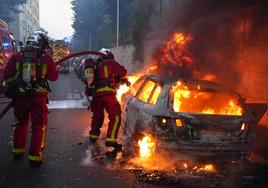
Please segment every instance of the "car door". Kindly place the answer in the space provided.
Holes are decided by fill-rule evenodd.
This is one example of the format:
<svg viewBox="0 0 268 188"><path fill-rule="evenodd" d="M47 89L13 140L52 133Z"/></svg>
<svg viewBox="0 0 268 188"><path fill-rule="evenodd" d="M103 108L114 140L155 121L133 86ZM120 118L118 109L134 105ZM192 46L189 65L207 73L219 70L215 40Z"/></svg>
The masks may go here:
<svg viewBox="0 0 268 188"><path fill-rule="evenodd" d="M133 122L135 120L135 116L137 111L135 103L136 103L136 99L135 98L140 89L142 88L144 83L147 80L145 79L147 78L143 77L139 79L130 87L130 93L129 95L125 97L123 105L123 119L124 125L123 129L125 129L125 131L129 136L132 135L134 127L135 126Z"/></svg>
<svg viewBox="0 0 268 188"><path fill-rule="evenodd" d="M149 104L148 101L152 101L152 92L155 90L156 82L150 79L146 79L141 85L135 96L136 97L133 97L129 100L126 111L127 111L126 115L126 126L127 134L130 136L132 136L135 130L139 124L139 120L140 121L144 119L144 108Z"/></svg>

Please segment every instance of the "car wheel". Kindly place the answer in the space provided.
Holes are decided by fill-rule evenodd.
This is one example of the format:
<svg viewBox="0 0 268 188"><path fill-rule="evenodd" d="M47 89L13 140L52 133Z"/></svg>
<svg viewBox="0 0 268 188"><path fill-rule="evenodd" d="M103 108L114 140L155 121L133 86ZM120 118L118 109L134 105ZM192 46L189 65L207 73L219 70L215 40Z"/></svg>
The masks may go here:
<svg viewBox="0 0 268 188"><path fill-rule="evenodd" d="M131 138L127 136L127 137L125 145L125 155L127 156L131 156L135 157L139 155L139 151L138 142L140 139L144 137L144 133L143 135L140 131L136 130L135 129L134 133Z"/></svg>

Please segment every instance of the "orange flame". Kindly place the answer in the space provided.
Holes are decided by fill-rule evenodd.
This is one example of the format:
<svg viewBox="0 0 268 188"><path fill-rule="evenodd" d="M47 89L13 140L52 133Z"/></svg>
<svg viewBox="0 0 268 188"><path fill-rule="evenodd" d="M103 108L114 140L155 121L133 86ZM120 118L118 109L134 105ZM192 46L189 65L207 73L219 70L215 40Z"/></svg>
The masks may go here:
<svg viewBox="0 0 268 188"><path fill-rule="evenodd" d="M212 74L208 74L206 75L201 79L204 80L211 81L215 81L216 80L216 76Z"/></svg>
<svg viewBox="0 0 268 188"><path fill-rule="evenodd" d="M124 84L125 85L121 85L117 91L117 99L121 104L122 100L122 96L129 91L130 88ZM129 82L130 82L132 86L136 81L137 81L140 76L141 75L136 75L132 76L129 76L127 77Z"/></svg>
<svg viewBox="0 0 268 188"><path fill-rule="evenodd" d="M155 150L155 146L156 144L154 143L150 137L146 136L143 139L138 141L138 143L140 150L140 157L143 158L147 158L151 157L152 154Z"/></svg>
<svg viewBox="0 0 268 188"><path fill-rule="evenodd" d="M182 33L174 33L172 39L164 44L162 49L163 57L161 58L161 62L164 63L170 63L176 65L181 63L184 62L191 64L193 62L192 57L191 57L189 52L186 47L188 43L192 40L192 36L188 34L189 35Z"/></svg>
<svg viewBox="0 0 268 188"><path fill-rule="evenodd" d="M194 62L189 50L188 49L188 45L192 39L193 38L190 34L186 34L181 32L175 32L168 41L164 42L161 47L156 49L153 56L153 61L149 67L146 71L146 73L151 74L160 73L171 76L176 74L177 76L178 74L182 76L187 73L187 76L192 70L193 66L193 62Z"/></svg>
<svg viewBox="0 0 268 188"><path fill-rule="evenodd" d="M200 90L200 86L196 86L198 91L192 90L189 89L183 82L179 81L178 81L175 86L173 86L172 90L174 97L173 106L173 110L176 112L190 112L208 114L232 115L242 115L242 109L237 100L233 97L227 94L223 93L211 93L199 91Z"/></svg>

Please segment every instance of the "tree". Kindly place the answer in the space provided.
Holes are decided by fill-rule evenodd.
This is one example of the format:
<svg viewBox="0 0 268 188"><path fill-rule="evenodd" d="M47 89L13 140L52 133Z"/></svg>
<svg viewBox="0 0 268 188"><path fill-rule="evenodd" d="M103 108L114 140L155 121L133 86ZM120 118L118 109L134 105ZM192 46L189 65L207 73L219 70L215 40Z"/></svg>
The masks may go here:
<svg viewBox="0 0 268 188"><path fill-rule="evenodd" d="M75 50L87 50L91 45L91 48L97 50L103 47L112 47L116 45L116 39L117 7L117 0L73 0L72 2L74 13L75 13L73 27L75 31L73 38L73 41ZM131 17L132 3L135 0L120 0L120 43L124 44L130 42L131 30Z"/></svg>
<svg viewBox="0 0 268 188"><path fill-rule="evenodd" d="M5 20L3 21L8 22L12 21L12 19L10 15L10 12L17 12L18 10L16 9L16 5L25 3L28 1L26 0L0 0L0 19Z"/></svg>

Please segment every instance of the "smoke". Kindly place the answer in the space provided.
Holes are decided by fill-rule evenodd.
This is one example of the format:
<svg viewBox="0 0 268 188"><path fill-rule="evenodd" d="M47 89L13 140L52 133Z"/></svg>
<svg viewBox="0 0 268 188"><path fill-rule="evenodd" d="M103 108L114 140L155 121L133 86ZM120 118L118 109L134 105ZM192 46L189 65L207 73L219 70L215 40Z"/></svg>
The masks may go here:
<svg viewBox="0 0 268 188"><path fill-rule="evenodd" d="M177 32L181 32L192 35L193 39L189 43L187 47L194 64L190 69L184 69L186 76L193 75L200 78L207 74L212 74L216 76L217 81L236 88L241 82L241 61L243 61L242 52L245 46L245 43L250 40L253 41L267 39L267 35L263 35L268 31L267 23L268 17L266 12L268 3L262 0L257 1L251 0L221 0L217 1L211 0L204 0L200 1L192 0L180 0L175 2L171 9L165 26L168 28L177 28L168 33L167 41L175 30ZM168 67L164 66L160 68L160 73L166 73L172 71L168 74L173 76L177 74L178 76L185 75L179 72L177 68L184 68L183 66L175 68L172 66ZM162 54L158 52L163 46L158 46L153 53L153 59L160 63ZM181 61L178 58L178 65Z"/></svg>

